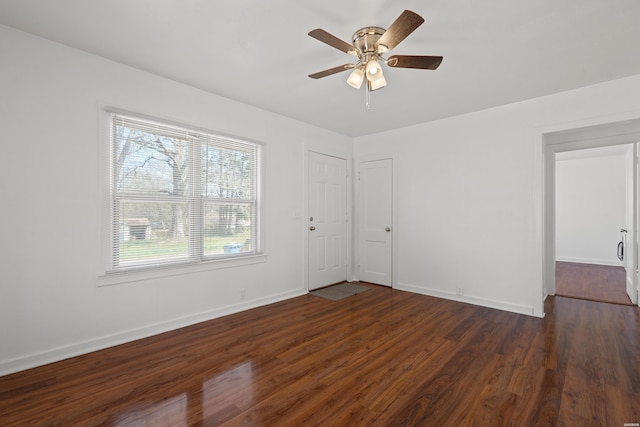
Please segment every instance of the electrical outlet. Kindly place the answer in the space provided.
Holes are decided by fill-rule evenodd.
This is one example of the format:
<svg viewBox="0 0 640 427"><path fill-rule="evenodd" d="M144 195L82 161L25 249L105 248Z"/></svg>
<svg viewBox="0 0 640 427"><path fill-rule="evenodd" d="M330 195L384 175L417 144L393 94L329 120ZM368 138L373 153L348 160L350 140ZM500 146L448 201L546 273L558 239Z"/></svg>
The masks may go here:
<svg viewBox="0 0 640 427"><path fill-rule="evenodd" d="M240 298L240 300L244 300L246 296L245 288L240 288L239 294Z"/></svg>

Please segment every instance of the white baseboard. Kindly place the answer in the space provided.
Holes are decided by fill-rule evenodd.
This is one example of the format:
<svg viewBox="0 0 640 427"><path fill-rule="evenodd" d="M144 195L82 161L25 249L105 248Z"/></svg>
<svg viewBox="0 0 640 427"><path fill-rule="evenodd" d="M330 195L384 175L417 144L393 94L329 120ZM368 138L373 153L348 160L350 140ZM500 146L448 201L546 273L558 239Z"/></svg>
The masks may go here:
<svg viewBox="0 0 640 427"><path fill-rule="evenodd" d="M556 261L562 262L566 262L586 264L600 265L620 267L624 267L624 263L618 259L612 260L590 259L582 258L564 257L560 257L556 256Z"/></svg>
<svg viewBox="0 0 640 427"><path fill-rule="evenodd" d="M407 291L425 295L466 303L521 314L538 317L544 317L543 313L540 314L536 313L534 307L520 305L502 301L494 300L478 297L463 295L458 295L452 292L429 288L420 287L413 285L400 283L394 287L395 289Z"/></svg>
<svg viewBox="0 0 640 427"><path fill-rule="evenodd" d="M295 297L307 294L306 290L300 290L290 291L240 303L165 321L150 325L80 342L9 360L0 361L0 376L9 374L55 362L69 358L144 338L216 318L281 301Z"/></svg>

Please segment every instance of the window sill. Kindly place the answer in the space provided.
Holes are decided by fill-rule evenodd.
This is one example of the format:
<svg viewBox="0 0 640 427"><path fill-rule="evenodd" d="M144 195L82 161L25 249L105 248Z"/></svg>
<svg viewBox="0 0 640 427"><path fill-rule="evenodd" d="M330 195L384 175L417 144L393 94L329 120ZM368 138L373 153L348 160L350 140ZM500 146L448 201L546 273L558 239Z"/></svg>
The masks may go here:
<svg viewBox="0 0 640 427"><path fill-rule="evenodd" d="M198 264L185 264L170 266L164 266L142 269L135 269L104 272L98 275L97 282L98 287L115 285L175 276L190 274L219 269L240 267L250 265L267 262L267 254L261 253L260 254L241 256L231 258L206 261Z"/></svg>

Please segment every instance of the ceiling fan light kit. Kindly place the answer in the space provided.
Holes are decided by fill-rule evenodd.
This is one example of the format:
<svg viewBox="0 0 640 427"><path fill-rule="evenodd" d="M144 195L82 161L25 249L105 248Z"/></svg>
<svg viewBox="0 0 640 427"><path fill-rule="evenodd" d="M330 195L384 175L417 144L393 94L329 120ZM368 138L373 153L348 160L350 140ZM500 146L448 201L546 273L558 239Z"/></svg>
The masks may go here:
<svg viewBox="0 0 640 427"><path fill-rule="evenodd" d="M363 82L364 78L364 71L360 68L355 68L351 73L347 81L348 84L356 89L360 88Z"/></svg>
<svg viewBox="0 0 640 427"><path fill-rule="evenodd" d="M321 29L312 30L308 35L343 52L357 57L358 61L354 64L346 64L309 75L309 77L317 79L341 72L349 69L353 69L348 78L346 83L358 90L366 79L367 101L366 105L369 109L369 92L385 87L387 83L382 70L381 62L392 68L437 69L442 61L442 56L394 55L386 59L383 54L396 46L423 23L424 19L414 12L405 10L391 25L388 29L377 27L364 27L354 33L352 37L352 45Z"/></svg>
<svg viewBox="0 0 640 427"><path fill-rule="evenodd" d="M386 79L382 76L375 80L369 80L368 82L370 91L374 91L381 88L386 86Z"/></svg>
<svg viewBox="0 0 640 427"><path fill-rule="evenodd" d="M384 78L383 74L382 69L376 58L374 57L367 62L366 67L366 72L368 80L373 82Z"/></svg>

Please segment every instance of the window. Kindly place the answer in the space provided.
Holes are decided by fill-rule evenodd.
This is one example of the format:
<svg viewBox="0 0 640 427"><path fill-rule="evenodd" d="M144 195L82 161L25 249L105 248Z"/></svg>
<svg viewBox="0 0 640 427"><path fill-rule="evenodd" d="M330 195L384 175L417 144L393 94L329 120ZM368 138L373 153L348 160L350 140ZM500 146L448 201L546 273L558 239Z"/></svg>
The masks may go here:
<svg viewBox="0 0 640 427"><path fill-rule="evenodd" d="M109 271L115 271L164 265L197 264L216 259L225 259L258 254L260 250L258 192L259 185L260 145L203 131L118 113L110 113L111 136L110 147L110 236Z"/></svg>

